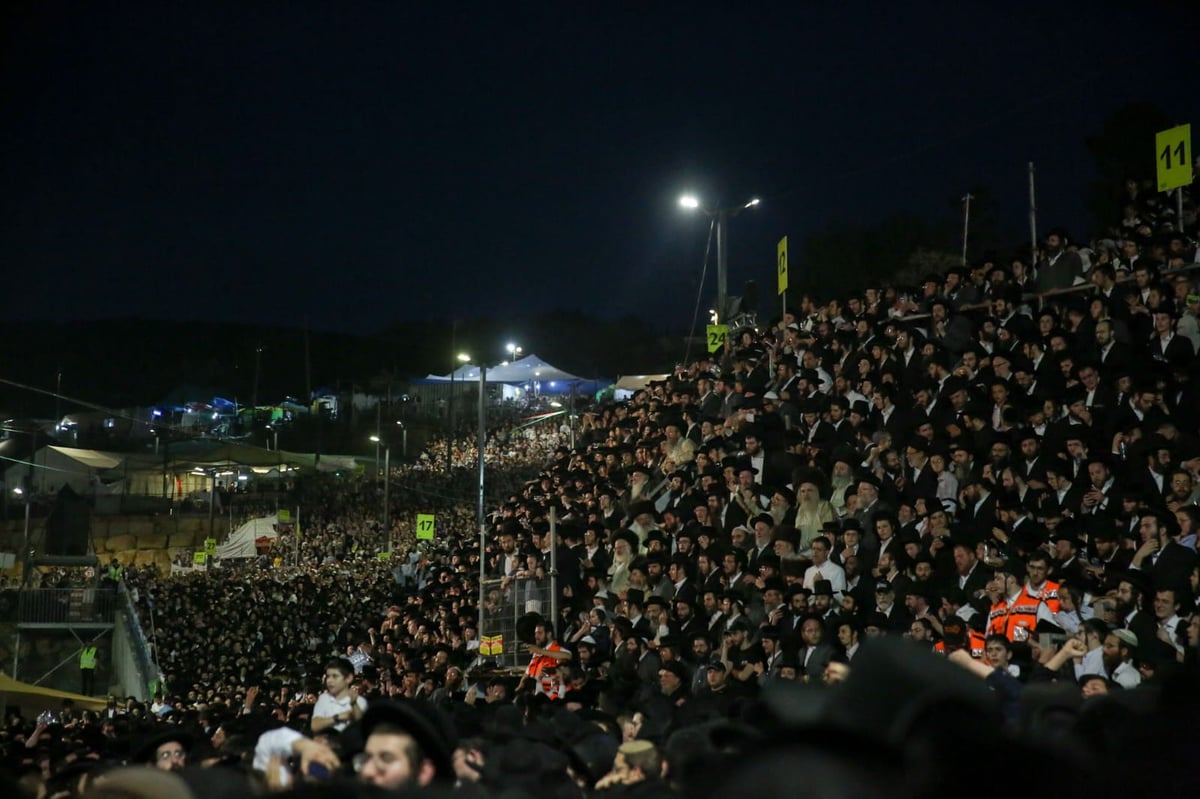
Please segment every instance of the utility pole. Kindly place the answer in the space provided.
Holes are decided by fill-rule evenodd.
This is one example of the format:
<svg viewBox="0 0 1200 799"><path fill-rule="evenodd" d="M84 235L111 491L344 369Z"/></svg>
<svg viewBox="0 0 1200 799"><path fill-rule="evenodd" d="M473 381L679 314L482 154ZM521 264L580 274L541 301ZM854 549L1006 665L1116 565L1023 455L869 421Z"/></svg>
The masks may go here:
<svg viewBox="0 0 1200 799"><path fill-rule="evenodd" d="M968 193L962 199L964 210L961 265L966 268L967 262L968 240L969 234L970 203L974 196Z"/></svg>

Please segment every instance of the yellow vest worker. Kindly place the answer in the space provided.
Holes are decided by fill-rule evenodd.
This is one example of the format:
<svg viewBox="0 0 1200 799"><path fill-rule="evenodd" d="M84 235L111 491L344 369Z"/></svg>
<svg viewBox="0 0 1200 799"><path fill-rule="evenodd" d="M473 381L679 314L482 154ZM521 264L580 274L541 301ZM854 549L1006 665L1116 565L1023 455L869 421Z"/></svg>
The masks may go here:
<svg viewBox="0 0 1200 799"><path fill-rule="evenodd" d="M80 652L79 664L81 676L81 693L85 695L93 695L94 689L97 649L96 645L85 645Z"/></svg>

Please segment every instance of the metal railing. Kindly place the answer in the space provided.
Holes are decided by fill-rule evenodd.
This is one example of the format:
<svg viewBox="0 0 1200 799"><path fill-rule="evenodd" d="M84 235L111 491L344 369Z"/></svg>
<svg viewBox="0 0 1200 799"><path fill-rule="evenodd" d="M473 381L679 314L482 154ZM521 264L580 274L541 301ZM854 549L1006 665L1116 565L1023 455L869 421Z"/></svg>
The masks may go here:
<svg viewBox="0 0 1200 799"><path fill-rule="evenodd" d="M125 694L144 700L152 696L154 686L160 679L159 671L155 664L151 648L139 620L133 599L125 583L121 583L117 596L118 618L114 631L113 666L116 677L122 686Z"/></svg>
<svg viewBox="0 0 1200 799"><path fill-rule="evenodd" d="M530 655L524 651L517 634L518 622L523 615L535 613L548 618L551 613L552 580L549 576L541 578L520 579L508 578L497 578L484 580L481 592L484 600L479 619L480 657L484 660L493 660L500 668L517 668L526 665Z"/></svg>
<svg viewBox="0 0 1200 799"><path fill-rule="evenodd" d="M1099 293L1099 289L1090 281L1059 289L1050 289L1036 293L1026 293L1022 295L1022 303L1029 306L1037 312L1043 310L1047 302L1053 302L1059 298L1077 294L1091 296ZM1155 278L1159 281L1178 275L1200 270L1200 264L1190 264L1181 268L1160 271ZM979 310L989 310L992 304L986 300L978 303L967 304L958 308L958 312L962 313ZM927 312L921 312L898 317L895 321L906 322L915 322L930 318L931 314ZM1118 286L1134 282L1133 274L1117 272L1115 281Z"/></svg>
<svg viewBox="0 0 1200 799"><path fill-rule="evenodd" d="M63 589L30 589L18 591L17 623L24 624L113 624L116 607L116 592L111 588L67 588Z"/></svg>

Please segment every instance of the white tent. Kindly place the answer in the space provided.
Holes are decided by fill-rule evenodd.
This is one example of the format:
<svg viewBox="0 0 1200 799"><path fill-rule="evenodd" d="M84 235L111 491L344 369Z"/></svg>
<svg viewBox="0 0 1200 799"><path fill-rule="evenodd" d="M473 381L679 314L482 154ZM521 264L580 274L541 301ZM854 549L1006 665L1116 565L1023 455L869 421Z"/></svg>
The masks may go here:
<svg viewBox="0 0 1200 799"><path fill-rule="evenodd" d="M67 484L77 493L83 495L93 494L102 476L118 480L125 463L125 456L95 450L55 446L44 446L32 455L32 471L29 464L15 463L5 470L4 478L6 486L21 486L28 475L31 479L31 490L37 494L54 494Z"/></svg>
<svg viewBox="0 0 1200 799"><path fill-rule="evenodd" d="M232 533L226 542L218 545L217 550L217 556L222 559L239 559L255 557L257 553L256 542L258 538L269 538L274 539L278 537L276 527L278 520L275 515L250 519Z"/></svg>
<svg viewBox="0 0 1200 799"><path fill-rule="evenodd" d="M488 368L485 380L490 383L522 383L536 381L546 383L562 381L567 382L584 381L584 378L568 373L544 361L536 355L532 354L518 360ZM455 382L478 382L480 374L478 365L466 364L453 372ZM424 379L431 381L450 381L450 375L430 375Z"/></svg>

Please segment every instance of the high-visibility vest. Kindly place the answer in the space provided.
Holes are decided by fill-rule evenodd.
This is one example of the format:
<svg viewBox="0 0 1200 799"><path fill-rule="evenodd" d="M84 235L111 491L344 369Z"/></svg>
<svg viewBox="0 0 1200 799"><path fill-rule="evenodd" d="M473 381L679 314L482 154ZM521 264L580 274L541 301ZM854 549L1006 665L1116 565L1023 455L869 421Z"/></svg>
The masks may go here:
<svg viewBox="0 0 1200 799"><path fill-rule="evenodd" d="M996 603L989 612L988 630L990 634L1001 634L1013 642L1021 642L1029 639L1037 625L1037 615L1041 600L1027 596L1023 590L1010 607L1006 599Z"/></svg>
<svg viewBox="0 0 1200 799"><path fill-rule="evenodd" d="M108 569L108 575L109 579L115 582L120 582L123 577L123 568L119 563L114 565L110 565Z"/></svg>
<svg viewBox="0 0 1200 799"><path fill-rule="evenodd" d="M81 651L79 664L81 669L94 669L96 666L96 658L97 648L94 646L86 646Z"/></svg>
<svg viewBox="0 0 1200 799"><path fill-rule="evenodd" d="M968 644L966 648L973 659L979 660L983 660L985 654L986 636L974 630L968 630ZM934 651L939 654L945 654L945 646L944 641L939 641L934 646Z"/></svg>
<svg viewBox="0 0 1200 799"><path fill-rule="evenodd" d="M1022 589L1023 595L1031 599L1044 601L1052 614L1060 612L1060 601L1058 595L1060 588L1060 584L1049 580L1046 580L1042 588L1037 594L1030 593L1028 583Z"/></svg>

